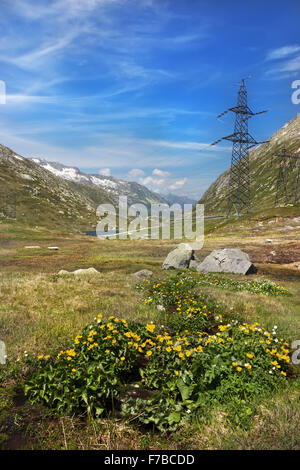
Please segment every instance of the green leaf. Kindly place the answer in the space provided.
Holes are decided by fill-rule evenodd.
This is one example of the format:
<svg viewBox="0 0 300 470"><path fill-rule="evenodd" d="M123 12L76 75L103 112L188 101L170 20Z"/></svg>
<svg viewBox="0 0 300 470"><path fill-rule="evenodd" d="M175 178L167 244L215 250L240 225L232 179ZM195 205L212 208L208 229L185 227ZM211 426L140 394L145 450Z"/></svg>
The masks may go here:
<svg viewBox="0 0 300 470"><path fill-rule="evenodd" d="M168 417L168 422L169 424L178 423L180 422L181 417L180 413L174 412L172 412Z"/></svg>

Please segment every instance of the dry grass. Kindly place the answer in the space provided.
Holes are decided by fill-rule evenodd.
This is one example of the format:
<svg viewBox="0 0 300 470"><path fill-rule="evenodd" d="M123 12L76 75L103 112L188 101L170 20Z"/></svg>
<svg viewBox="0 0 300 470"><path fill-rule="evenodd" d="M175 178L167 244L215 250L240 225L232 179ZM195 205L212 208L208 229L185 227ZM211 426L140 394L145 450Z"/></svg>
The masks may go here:
<svg viewBox="0 0 300 470"><path fill-rule="evenodd" d="M100 312L107 316L115 313L125 318L143 321L157 320L158 310L143 303L134 288L136 280L131 274L140 269L151 269L156 276L165 276L160 267L165 256L176 243L172 241L100 241L93 238L33 230L26 232L2 232L0 251L1 272L0 277L0 338L6 342L9 360L13 361L22 356L25 350L33 354L53 352L65 346L88 323ZM273 396L270 402L258 406L251 429L247 431L232 428L223 413L217 410L211 416L209 421L183 429L177 434L161 436L148 429L137 429L133 425L115 417L99 421L88 421L78 418L64 417L60 419L51 418L41 410L36 411L27 404L20 408L9 404L9 414L17 417L28 432L26 439L9 444L13 448L25 447L47 449L209 449L230 448L251 449L276 448L299 449L299 432L300 414L299 395L291 388L287 399ZM260 264L259 276L280 282L293 293L293 297L275 298L243 292L236 293L211 287L203 288L204 292L216 298L235 314L252 321L259 321L267 327L277 324L289 340L300 338L300 313L299 274L295 269L278 265ZM212 234L206 237L202 257L216 247L238 246L245 250L265 249L266 232L254 235L242 229ZM57 272L61 269L73 270L93 266L99 271L98 275L75 277L71 275L58 277ZM0 402L5 403L17 384L12 378L10 387L2 391ZM25 245L40 245L42 249L35 251L23 249ZM46 248L54 244L60 247L59 252L51 252ZM286 243L283 236L281 243Z"/></svg>

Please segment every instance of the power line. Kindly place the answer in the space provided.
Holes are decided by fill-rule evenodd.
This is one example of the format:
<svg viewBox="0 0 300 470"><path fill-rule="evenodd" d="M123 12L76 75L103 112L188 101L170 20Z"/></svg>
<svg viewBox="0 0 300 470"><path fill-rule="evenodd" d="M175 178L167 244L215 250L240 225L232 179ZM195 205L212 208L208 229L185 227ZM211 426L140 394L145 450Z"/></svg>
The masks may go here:
<svg viewBox="0 0 300 470"><path fill-rule="evenodd" d="M227 218L233 209L235 209L237 217L240 217L243 210L249 212L251 203L250 184L249 150L253 147L263 142L258 142L248 133L248 120L254 116L267 112L266 110L255 113L248 107L247 98L247 91L245 83L245 79L242 79L238 93L237 105L226 110L216 117L219 118L225 115L230 111L235 113L235 118L234 133L219 139L210 145L214 145L224 140L233 141L230 174L228 189Z"/></svg>

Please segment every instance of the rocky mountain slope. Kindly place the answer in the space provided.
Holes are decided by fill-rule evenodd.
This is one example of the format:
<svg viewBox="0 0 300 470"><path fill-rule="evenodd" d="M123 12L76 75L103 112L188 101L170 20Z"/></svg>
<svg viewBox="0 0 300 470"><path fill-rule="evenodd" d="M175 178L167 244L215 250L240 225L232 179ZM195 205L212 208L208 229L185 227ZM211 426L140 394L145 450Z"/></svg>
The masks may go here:
<svg viewBox="0 0 300 470"><path fill-rule="evenodd" d="M129 204L138 203L143 203L149 206L152 203L165 202L162 197L137 183L124 181L116 178L99 175L88 175L75 168L39 159L29 159L22 156L5 146L0 144L0 222L13 220L15 216L15 209L17 222L32 227L36 226L69 231L92 230L96 225L96 209L99 204L108 203L118 206L118 195L127 195Z"/></svg>
<svg viewBox="0 0 300 470"><path fill-rule="evenodd" d="M129 205L136 203L142 203L148 206L152 203L161 203L165 202L162 196L151 191L146 187L135 182L130 182L110 176L105 176L97 174L87 174L75 167L66 166L57 162L49 162L45 160L37 158L33 158L31 160L58 177L71 182L80 184L81 185L77 188L85 192L88 191L91 197L97 201L97 191L93 191L96 188L106 191L109 196L118 205L118 196L127 196ZM85 188L83 185L89 185L89 189Z"/></svg>
<svg viewBox="0 0 300 470"><path fill-rule="evenodd" d="M268 142L260 145L250 152L251 192L251 210L256 210L274 206L279 168L279 158L274 156L279 153L284 146L288 153L292 153L300 156L300 112L271 137ZM226 214L228 183L229 183L230 169L221 174L217 179L207 190L199 202L205 204L205 211L206 215ZM295 185L296 171L296 167L290 170L289 181L289 187L291 188ZM282 198L278 203L283 203Z"/></svg>
<svg viewBox="0 0 300 470"><path fill-rule="evenodd" d="M63 180L34 162L16 153L7 147L0 145L0 221L9 220L14 217L14 200L16 200L16 211L18 223L30 226L40 226L68 230L88 229L96 225L96 206L100 203L114 203L114 201L106 191L97 187L92 196L88 192L80 191L76 184Z"/></svg>

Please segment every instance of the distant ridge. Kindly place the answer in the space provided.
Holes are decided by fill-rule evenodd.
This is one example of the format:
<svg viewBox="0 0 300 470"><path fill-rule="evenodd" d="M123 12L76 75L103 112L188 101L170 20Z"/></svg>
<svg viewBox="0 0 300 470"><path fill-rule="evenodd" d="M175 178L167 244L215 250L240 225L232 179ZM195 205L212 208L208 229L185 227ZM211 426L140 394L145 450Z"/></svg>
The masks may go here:
<svg viewBox="0 0 300 470"><path fill-rule="evenodd" d="M84 184L100 188L106 191L113 200L118 204L118 196L127 196L129 204L139 203L143 203L148 206L152 203L161 203L166 202L162 196L150 190L141 184L134 182L130 182L110 176L105 176L97 174L88 174L83 172L76 167L68 166L62 164L58 162L52 162L38 158L31 158L32 161L49 171L58 177L71 182Z"/></svg>

